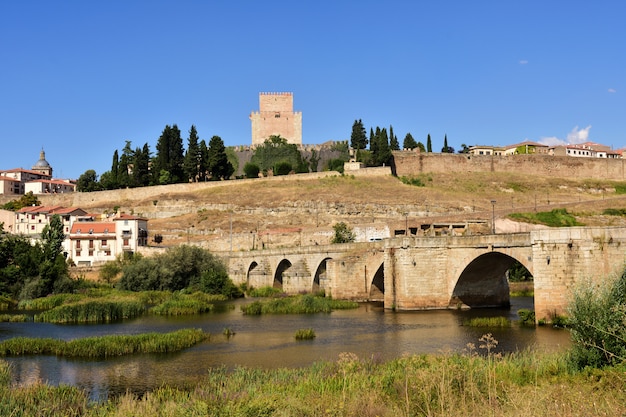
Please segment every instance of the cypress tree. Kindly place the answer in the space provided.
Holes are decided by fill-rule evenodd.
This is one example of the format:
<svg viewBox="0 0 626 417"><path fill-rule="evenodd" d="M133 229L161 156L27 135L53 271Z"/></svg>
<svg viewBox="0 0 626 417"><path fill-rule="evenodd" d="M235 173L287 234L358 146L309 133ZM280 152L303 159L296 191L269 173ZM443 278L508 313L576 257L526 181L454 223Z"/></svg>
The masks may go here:
<svg viewBox="0 0 626 417"><path fill-rule="evenodd" d="M432 153L432 143L430 134L428 134L427 139L427 152Z"/></svg>

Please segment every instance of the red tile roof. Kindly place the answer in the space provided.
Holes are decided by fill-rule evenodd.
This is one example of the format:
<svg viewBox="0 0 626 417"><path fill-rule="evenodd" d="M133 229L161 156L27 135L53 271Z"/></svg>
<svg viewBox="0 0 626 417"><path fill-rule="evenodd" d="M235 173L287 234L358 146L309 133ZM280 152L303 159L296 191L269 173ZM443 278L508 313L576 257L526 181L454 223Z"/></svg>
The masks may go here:
<svg viewBox="0 0 626 417"><path fill-rule="evenodd" d="M70 234L73 235L102 235L106 234L111 235L115 235L116 228L116 224L113 222L74 222L71 229Z"/></svg>

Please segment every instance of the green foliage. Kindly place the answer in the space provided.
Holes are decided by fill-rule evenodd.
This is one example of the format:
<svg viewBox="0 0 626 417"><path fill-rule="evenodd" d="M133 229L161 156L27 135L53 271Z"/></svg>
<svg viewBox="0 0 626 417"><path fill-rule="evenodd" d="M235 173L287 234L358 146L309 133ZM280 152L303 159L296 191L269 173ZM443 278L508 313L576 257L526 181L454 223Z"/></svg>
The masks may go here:
<svg viewBox="0 0 626 417"><path fill-rule="evenodd" d="M91 169L86 171L80 176L76 182L76 191L81 192L89 192L98 191L102 189L101 185L98 181L97 175L95 170Z"/></svg>
<svg viewBox="0 0 626 417"><path fill-rule="evenodd" d="M107 299L93 300L89 299L69 304L64 304L36 315L34 316L35 321L63 324L94 323L107 323L140 316L145 313L146 308L144 304L138 301L130 299L111 300Z"/></svg>
<svg viewBox="0 0 626 417"><path fill-rule="evenodd" d="M417 143L411 134L412 133L407 133L404 139L403 144L403 149L413 150L414 149L418 147Z"/></svg>
<svg viewBox="0 0 626 417"><path fill-rule="evenodd" d="M308 165L298 149L297 145L287 143L286 139L279 136L272 136L265 141L263 145L257 146L252 157L250 162L258 166L265 173L271 169L275 169L277 162L288 162L296 173L302 173L310 171Z"/></svg>
<svg viewBox="0 0 626 417"><path fill-rule="evenodd" d="M183 245L170 248L164 253L148 258L143 258L130 262L122 267L122 276L117 284L117 288L133 291L160 290L177 291L189 288L195 289L210 293L231 296L239 291L227 275L226 268L221 260L206 250L195 246Z"/></svg>
<svg viewBox="0 0 626 417"><path fill-rule="evenodd" d="M569 213L566 209L554 209L548 212L528 213L513 213L509 215L510 218L519 221L536 224L544 224L551 227L562 227L583 226L583 224L578 222L574 216Z"/></svg>
<svg viewBox="0 0 626 417"><path fill-rule="evenodd" d="M13 211L17 211L24 207L31 206L38 206L42 204L38 199L33 193L34 192L30 191L19 198L20 199L9 201L1 207L6 210Z"/></svg>
<svg viewBox="0 0 626 417"><path fill-rule="evenodd" d="M606 279L599 284L588 282L576 288L571 302L568 309L573 345L571 356L573 362L578 368L591 367L602 367L626 362L626 269L620 276Z"/></svg>
<svg viewBox="0 0 626 417"><path fill-rule="evenodd" d="M274 166L274 170L273 168L274 175L278 176L287 175L292 171L292 166L289 162L285 161L278 161Z"/></svg>
<svg viewBox="0 0 626 417"><path fill-rule="evenodd" d="M162 303L154 307L150 311L152 314L174 316L199 314L209 312L213 310L213 303L216 299L199 292L192 294L176 294Z"/></svg>
<svg viewBox="0 0 626 417"><path fill-rule="evenodd" d="M411 177L401 176L403 177L399 177L400 181L405 184L420 187L424 187L425 185L421 177Z"/></svg>
<svg viewBox="0 0 626 417"><path fill-rule="evenodd" d="M516 282L527 281L532 280L533 276L519 261L515 261L508 271L508 280L511 282Z"/></svg>
<svg viewBox="0 0 626 417"><path fill-rule="evenodd" d="M311 328L306 328L308 329L298 329L295 334L295 339L298 340L310 340L315 339L316 335L315 331Z"/></svg>
<svg viewBox="0 0 626 417"><path fill-rule="evenodd" d="M290 297L273 298L257 301L241 306L242 312L246 315L275 314L300 314L329 313L333 310L342 309L352 309L358 307L358 303L349 301L335 300L329 298L317 297L309 294Z"/></svg>
<svg viewBox="0 0 626 417"><path fill-rule="evenodd" d="M225 146L223 140L218 136L213 136L209 142L206 165L209 174L213 180L228 179L231 177L235 170L233 166L228 159Z"/></svg>
<svg viewBox="0 0 626 417"><path fill-rule="evenodd" d="M465 326L474 327L500 327L498 328L506 327L511 327L511 322L508 318L500 316L495 317L478 317L467 320L464 323Z"/></svg>
<svg viewBox="0 0 626 417"><path fill-rule="evenodd" d="M66 341L48 338L36 338L16 337L0 342L0 356L21 356L29 354L35 354L54 355L67 357L100 358L115 357L140 353L161 353L176 352L190 347L207 339L208 335L199 329L182 329L168 333L149 333L134 335L112 335L91 337Z"/></svg>
<svg viewBox="0 0 626 417"><path fill-rule="evenodd" d="M117 261L109 261L104 264L100 267L99 274L100 279L108 284L110 284L114 282L122 271L122 265Z"/></svg>
<svg viewBox="0 0 626 417"><path fill-rule="evenodd" d="M533 310L525 309L520 309L517 313L520 320L519 319L520 324L527 326L535 326L536 318L535 312Z"/></svg>
<svg viewBox="0 0 626 417"><path fill-rule="evenodd" d="M339 222L333 226L334 234L333 239L332 237L331 243L335 244L346 243L354 242L356 237L353 231L347 224L343 222Z"/></svg>
<svg viewBox="0 0 626 417"><path fill-rule="evenodd" d="M260 170L259 166L255 164L249 162L244 165L243 171L246 178L258 178Z"/></svg>
<svg viewBox="0 0 626 417"><path fill-rule="evenodd" d="M614 188L615 188L616 195L617 194L626 194L626 183L616 183Z"/></svg>
<svg viewBox="0 0 626 417"><path fill-rule="evenodd" d="M249 291L248 294L251 297L275 297L280 295L284 293L281 289L268 286L263 287L259 288L254 288Z"/></svg>
<svg viewBox="0 0 626 417"><path fill-rule="evenodd" d="M626 209L622 209L609 208L605 209L604 209L602 214L604 215L619 216L626 216Z"/></svg>
<svg viewBox="0 0 626 417"><path fill-rule="evenodd" d="M365 149L368 143L367 134L365 128L361 119L354 121L352 128L350 143L351 147L356 150Z"/></svg>
<svg viewBox="0 0 626 417"><path fill-rule="evenodd" d="M345 161L343 159L339 158L333 158L335 159L330 159L327 164L327 170L330 171L336 171L343 174L344 172L344 165Z"/></svg>

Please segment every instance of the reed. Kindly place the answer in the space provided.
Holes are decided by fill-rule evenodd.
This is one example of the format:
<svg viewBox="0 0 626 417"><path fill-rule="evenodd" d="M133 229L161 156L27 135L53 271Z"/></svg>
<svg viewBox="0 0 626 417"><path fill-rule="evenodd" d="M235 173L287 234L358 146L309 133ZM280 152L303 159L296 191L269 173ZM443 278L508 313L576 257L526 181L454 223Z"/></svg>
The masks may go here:
<svg viewBox="0 0 626 417"><path fill-rule="evenodd" d="M176 316L181 315L190 315L204 313L212 311L213 305L205 301L183 296L182 298L173 298L166 301L151 309L150 312L157 315Z"/></svg>
<svg viewBox="0 0 626 417"><path fill-rule="evenodd" d="M306 328L308 329L298 329L295 334L295 339L298 340L310 340L315 339L316 335L315 331L311 328Z"/></svg>
<svg viewBox="0 0 626 417"><path fill-rule="evenodd" d="M283 291L281 289L268 286L257 288L251 288L248 292L248 296L256 298L264 298L275 297L283 294Z"/></svg>
<svg viewBox="0 0 626 417"><path fill-rule="evenodd" d="M497 317L478 317L467 320L464 323L465 326L474 327L511 327L511 321L505 317L499 316Z"/></svg>
<svg viewBox="0 0 626 417"><path fill-rule="evenodd" d="M119 299L89 299L69 304L65 304L43 312L34 316L35 321L63 324L72 323L106 323L141 316L146 310L145 305L141 302L136 300L125 298Z"/></svg>
<svg viewBox="0 0 626 417"><path fill-rule="evenodd" d="M4 296L0 296L0 310L8 310L12 309L16 307L17 303L16 301Z"/></svg>
<svg viewBox="0 0 626 417"><path fill-rule="evenodd" d="M139 396L126 394L102 403L87 403L85 394L73 388L38 385L27 387L9 386L8 366L0 360L0 415L79 415L83 416L168 415L199 416L203 415L254 416L266 415L339 416L460 416L546 417L553 416L626 415L626 374L624 366L580 371L571 368L566 355L526 351L501 356L479 354L487 348L477 347L463 354L412 355L385 362L360 358L353 353L343 352L335 362L319 362L309 367L269 369L237 367L233 369L222 367L209 369L204 380L185 389L163 387Z"/></svg>
<svg viewBox="0 0 626 417"><path fill-rule="evenodd" d="M349 309L358 308L359 303L341 300L334 300L330 298L318 297L308 294L290 297L276 298L256 301L252 303L242 306L241 309L245 315L274 314L302 314L329 313L333 310L340 309Z"/></svg>
<svg viewBox="0 0 626 417"><path fill-rule="evenodd" d="M22 314L0 314L0 322L27 322L32 321L32 317L28 315Z"/></svg>
<svg viewBox="0 0 626 417"><path fill-rule="evenodd" d="M16 356L36 354L54 355L68 357L103 358L142 353L161 353L176 352L190 347L207 339L209 335L198 329L183 329L168 333L150 333L135 335L112 335L84 338L67 341L49 338L35 338L17 337L0 342L0 356Z"/></svg>
<svg viewBox="0 0 626 417"><path fill-rule="evenodd" d="M23 310L48 310L67 303L74 303L86 298L86 295L72 294L56 294L29 300L23 300L18 303L18 309Z"/></svg>

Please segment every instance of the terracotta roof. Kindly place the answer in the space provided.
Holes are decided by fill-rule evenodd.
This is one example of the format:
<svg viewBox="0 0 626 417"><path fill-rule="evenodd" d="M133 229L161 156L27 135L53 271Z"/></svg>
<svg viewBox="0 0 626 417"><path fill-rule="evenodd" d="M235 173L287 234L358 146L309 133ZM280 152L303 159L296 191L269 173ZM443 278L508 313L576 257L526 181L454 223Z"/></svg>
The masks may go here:
<svg viewBox="0 0 626 417"><path fill-rule="evenodd" d="M55 211L64 208L61 206L26 206L17 211L19 213L51 213Z"/></svg>
<svg viewBox="0 0 626 417"><path fill-rule="evenodd" d="M0 175L0 181L18 181L18 182L20 181L12 177L9 177Z"/></svg>
<svg viewBox="0 0 626 417"><path fill-rule="evenodd" d="M111 235L115 235L116 228L116 224L113 222L74 222L71 229L70 234L77 235L102 235L106 234Z"/></svg>
<svg viewBox="0 0 626 417"><path fill-rule="evenodd" d="M31 170L20 168L13 168L15 169L4 170L0 171L1 172L21 172L35 174L41 176L47 177L51 177L50 175L44 174L38 171Z"/></svg>
<svg viewBox="0 0 626 417"><path fill-rule="evenodd" d="M72 183L67 181L55 179L49 179L51 180L45 179L40 179L36 180L29 181L26 183L37 183L54 184L71 186L75 186L76 185Z"/></svg>

